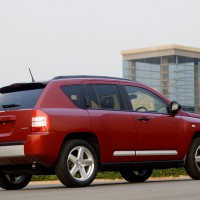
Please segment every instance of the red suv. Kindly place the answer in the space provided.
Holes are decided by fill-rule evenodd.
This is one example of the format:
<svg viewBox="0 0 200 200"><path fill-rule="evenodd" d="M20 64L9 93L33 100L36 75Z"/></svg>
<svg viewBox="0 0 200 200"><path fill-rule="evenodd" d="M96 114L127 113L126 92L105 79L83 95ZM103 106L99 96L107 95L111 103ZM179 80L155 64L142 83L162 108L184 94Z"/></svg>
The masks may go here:
<svg viewBox="0 0 200 200"><path fill-rule="evenodd" d="M67 76L65 77L57 77L47 82L19 83L0 88L0 187L7 189L21 189L29 183L33 174L56 174L59 180L68 187L80 187L89 185L94 179L98 171L120 171L123 178L130 182L143 182L149 178L154 168L167 168L184 166L188 174L194 179L200 179L200 119L200 115L183 112L178 102L171 102L159 93L140 83L118 78L87 76Z"/></svg>

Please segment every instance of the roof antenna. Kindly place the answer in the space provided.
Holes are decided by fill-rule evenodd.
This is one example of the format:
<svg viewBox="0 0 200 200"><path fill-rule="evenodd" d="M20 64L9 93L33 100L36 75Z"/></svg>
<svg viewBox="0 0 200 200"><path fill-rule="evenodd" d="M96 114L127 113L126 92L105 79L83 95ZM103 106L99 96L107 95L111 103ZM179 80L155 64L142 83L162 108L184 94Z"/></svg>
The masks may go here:
<svg viewBox="0 0 200 200"><path fill-rule="evenodd" d="M35 81L32 74L30 67L29 70L32 80L32 82L36 82Z"/></svg>

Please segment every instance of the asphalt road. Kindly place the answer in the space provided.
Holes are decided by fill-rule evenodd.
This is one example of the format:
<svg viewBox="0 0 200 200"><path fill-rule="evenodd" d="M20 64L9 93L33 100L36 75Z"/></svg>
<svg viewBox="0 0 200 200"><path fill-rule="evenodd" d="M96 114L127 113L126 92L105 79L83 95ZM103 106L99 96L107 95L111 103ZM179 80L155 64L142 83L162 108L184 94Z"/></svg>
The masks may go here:
<svg viewBox="0 0 200 200"><path fill-rule="evenodd" d="M0 189L0 200L35 200L39 199L44 200L89 200L91 199L96 200L143 200L191 200L200 200L200 181L196 181L189 179L177 179L175 180L151 180L144 183L129 184L129 183L123 181L99 182L94 182L91 186L84 188L78 188L74 189L70 188L66 188L58 182L48 183L49 184L43 183L32 183L23 190L13 191L8 191Z"/></svg>

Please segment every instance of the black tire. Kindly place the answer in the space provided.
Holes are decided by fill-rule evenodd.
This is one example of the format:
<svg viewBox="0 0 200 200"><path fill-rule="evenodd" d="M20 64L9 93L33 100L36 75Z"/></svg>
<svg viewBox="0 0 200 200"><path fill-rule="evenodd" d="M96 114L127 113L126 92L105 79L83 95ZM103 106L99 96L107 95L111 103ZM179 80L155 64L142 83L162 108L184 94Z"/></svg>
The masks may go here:
<svg viewBox="0 0 200 200"><path fill-rule="evenodd" d="M21 189L27 186L30 181L31 181L32 175L11 175L5 174L1 169L0 171L0 187L7 190L14 190Z"/></svg>
<svg viewBox="0 0 200 200"><path fill-rule="evenodd" d="M200 180L200 138L196 138L192 143L188 153L186 159L185 169L189 176L195 180Z"/></svg>
<svg viewBox="0 0 200 200"><path fill-rule="evenodd" d="M143 182L147 180L151 175L152 173L152 169L140 170L135 171L128 169L124 169L120 171L122 177L127 181L133 183L139 182Z"/></svg>
<svg viewBox="0 0 200 200"><path fill-rule="evenodd" d="M57 163L55 167L55 171L58 178L61 182L63 184L66 186L74 188L75 187L83 187L87 186L93 181L96 176L96 175L98 168L98 161L96 153L92 146L87 142L86 141L75 139L77 140L71 140L66 142L63 146L58 159Z"/></svg>

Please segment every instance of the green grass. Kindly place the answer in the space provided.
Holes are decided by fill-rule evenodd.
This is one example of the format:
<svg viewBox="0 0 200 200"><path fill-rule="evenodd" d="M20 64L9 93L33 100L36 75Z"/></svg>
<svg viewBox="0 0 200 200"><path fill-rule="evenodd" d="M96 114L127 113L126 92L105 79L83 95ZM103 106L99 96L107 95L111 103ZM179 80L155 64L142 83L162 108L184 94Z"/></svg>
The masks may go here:
<svg viewBox="0 0 200 200"><path fill-rule="evenodd" d="M159 170L154 170L152 174L152 177L167 177L171 176L175 177L182 176L180 175L186 176L187 174L184 168L169 168L171 169Z"/></svg>
<svg viewBox="0 0 200 200"><path fill-rule="evenodd" d="M187 175L184 168L170 168L172 169L158 170L153 170L152 177L168 177L172 176L173 177L177 177L183 175ZM119 172L99 172L96 177L96 179L122 179L122 178ZM42 181L53 180L57 180L57 177L54 175L50 175L44 176L42 175L38 176L34 175L32 179L32 181Z"/></svg>

